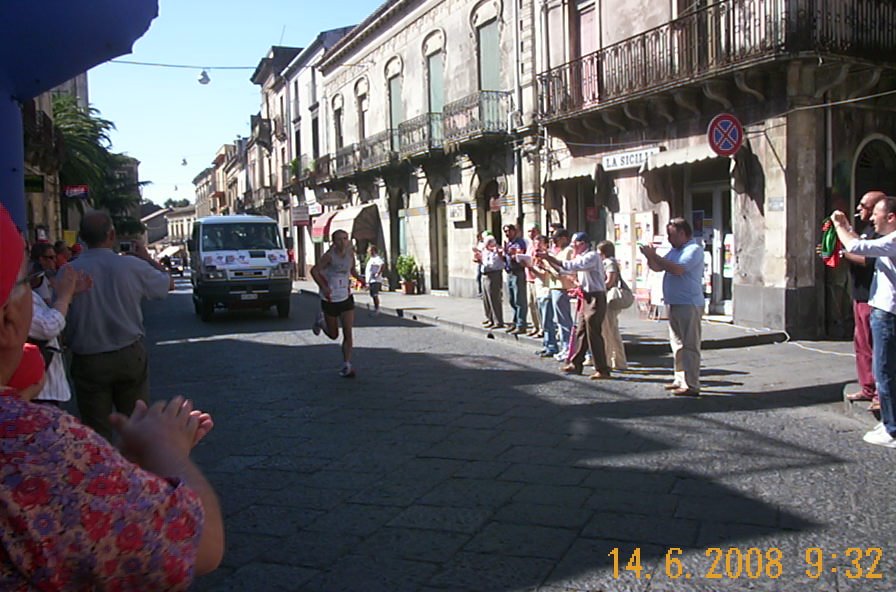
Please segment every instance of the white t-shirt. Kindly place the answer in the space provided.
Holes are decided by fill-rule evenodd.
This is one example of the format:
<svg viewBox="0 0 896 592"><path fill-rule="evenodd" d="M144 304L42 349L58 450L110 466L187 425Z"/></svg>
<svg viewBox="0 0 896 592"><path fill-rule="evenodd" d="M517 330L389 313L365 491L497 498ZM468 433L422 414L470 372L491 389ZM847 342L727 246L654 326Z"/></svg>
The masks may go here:
<svg viewBox="0 0 896 592"><path fill-rule="evenodd" d="M369 258L366 265L365 274L366 283L383 283L382 270L384 265L384 261L378 254Z"/></svg>
<svg viewBox="0 0 896 592"><path fill-rule="evenodd" d="M867 257L876 257L876 269L871 288L869 303L872 307L896 314L896 231L885 236L875 239L857 240L852 242L846 252Z"/></svg>

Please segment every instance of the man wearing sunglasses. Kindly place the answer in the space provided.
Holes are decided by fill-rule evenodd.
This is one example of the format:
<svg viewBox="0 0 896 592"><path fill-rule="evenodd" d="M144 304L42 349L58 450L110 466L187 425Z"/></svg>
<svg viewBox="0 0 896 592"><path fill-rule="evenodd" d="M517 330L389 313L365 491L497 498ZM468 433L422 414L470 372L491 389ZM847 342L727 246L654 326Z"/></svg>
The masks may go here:
<svg viewBox="0 0 896 592"><path fill-rule="evenodd" d="M54 276L57 268L56 263L57 259L55 251L52 245L48 243L35 243L31 248L32 274L34 280L32 283L32 287L48 304L52 304L54 297L53 289L50 282L50 278ZM44 273L41 275L37 274L38 270Z"/></svg>

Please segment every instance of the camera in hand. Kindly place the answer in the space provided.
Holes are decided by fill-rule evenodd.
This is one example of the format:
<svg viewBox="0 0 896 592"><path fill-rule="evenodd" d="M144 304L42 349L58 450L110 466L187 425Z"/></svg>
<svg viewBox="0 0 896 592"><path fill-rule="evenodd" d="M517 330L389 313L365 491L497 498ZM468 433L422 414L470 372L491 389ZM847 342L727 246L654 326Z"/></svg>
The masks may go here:
<svg viewBox="0 0 896 592"><path fill-rule="evenodd" d="M119 244L119 251L122 253L128 253L132 251L133 245L132 241L121 241Z"/></svg>

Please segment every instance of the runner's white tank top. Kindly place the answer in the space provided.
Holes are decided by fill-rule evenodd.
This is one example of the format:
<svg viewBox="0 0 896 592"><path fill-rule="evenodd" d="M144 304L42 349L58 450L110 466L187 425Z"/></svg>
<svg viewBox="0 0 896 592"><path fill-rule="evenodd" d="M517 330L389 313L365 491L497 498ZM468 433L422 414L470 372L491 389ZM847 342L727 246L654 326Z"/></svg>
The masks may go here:
<svg viewBox="0 0 896 592"><path fill-rule="evenodd" d="M324 271L324 275L330 288L330 302L340 302L348 299L351 293L349 279L350 281L350 271L353 255L351 249L347 248L343 255L339 255L332 247L329 251L331 261Z"/></svg>

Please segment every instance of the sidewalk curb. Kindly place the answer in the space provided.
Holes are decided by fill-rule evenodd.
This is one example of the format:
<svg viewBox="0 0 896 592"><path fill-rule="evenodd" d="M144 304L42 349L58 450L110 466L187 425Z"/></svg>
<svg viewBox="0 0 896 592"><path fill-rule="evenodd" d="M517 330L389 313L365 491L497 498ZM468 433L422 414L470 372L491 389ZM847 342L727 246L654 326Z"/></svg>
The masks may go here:
<svg viewBox="0 0 896 592"><path fill-rule="evenodd" d="M465 333L481 334L491 339L498 339L524 345L529 344L536 348L541 344L539 339L509 334L502 330L494 331L420 312L381 305L380 309L381 313L414 321L425 322L447 327ZM772 344L787 341L787 335L783 332L771 331L760 333L748 333L738 337L702 341L701 348L707 350L738 348ZM624 343L627 354L663 354L671 352L668 341L652 339L648 341L632 340L630 334L626 334L627 338ZM319 297L317 292L304 288L297 288L297 293Z"/></svg>

